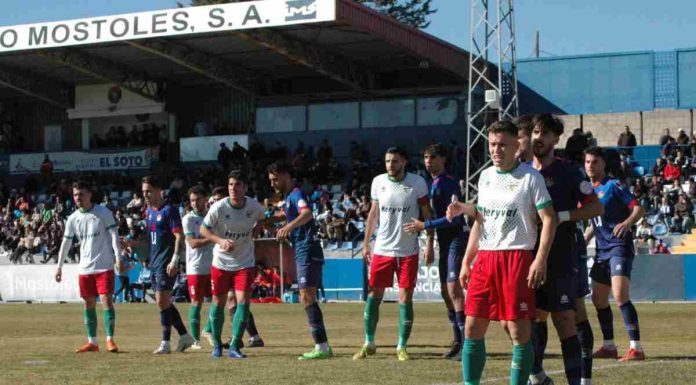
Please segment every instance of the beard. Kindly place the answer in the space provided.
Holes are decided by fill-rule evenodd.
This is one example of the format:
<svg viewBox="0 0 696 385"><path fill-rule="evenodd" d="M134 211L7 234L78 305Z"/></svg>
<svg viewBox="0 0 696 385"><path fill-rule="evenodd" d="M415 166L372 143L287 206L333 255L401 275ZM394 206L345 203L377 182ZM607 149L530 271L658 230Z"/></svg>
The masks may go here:
<svg viewBox="0 0 696 385"><path fill-rule="evenodd" d="M543 158L549 155L553 147L551 146L546 147L542 146L538 146L534 143L532 146L532 151L535 157L539 158Z"/></svg>

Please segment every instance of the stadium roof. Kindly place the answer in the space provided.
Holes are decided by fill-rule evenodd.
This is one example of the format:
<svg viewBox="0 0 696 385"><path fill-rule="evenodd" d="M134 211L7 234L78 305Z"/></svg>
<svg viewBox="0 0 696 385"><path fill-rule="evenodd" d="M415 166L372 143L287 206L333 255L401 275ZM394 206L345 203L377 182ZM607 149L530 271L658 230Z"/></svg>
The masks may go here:
<svg viewBox="0 0 696 385"><path fill-rule="evenodd" d="M427 93L464 90L468 74L468 52L416 29L404 25L351 0L335 0L335 18L331 21L197 34L181 34L88 44L0 52L0 98L16 98L23 95L68 107L75 86L104 83L113 83L152 99L162 98L158 85L189 87L230 87L264 100L282 97L302 97L308 100L317 100ZM288 0L287 3L312 3L316 0Z"/></svg>

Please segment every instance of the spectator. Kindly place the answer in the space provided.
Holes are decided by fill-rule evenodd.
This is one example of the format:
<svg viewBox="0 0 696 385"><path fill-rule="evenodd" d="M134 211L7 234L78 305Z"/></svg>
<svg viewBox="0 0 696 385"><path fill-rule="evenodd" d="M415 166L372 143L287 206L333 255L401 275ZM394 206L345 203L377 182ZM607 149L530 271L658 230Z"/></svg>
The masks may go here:
<svg viewBox="0 0 696 385"><path fill-rule="evenodd" d="M659 238L658 243L653 251L653 254L670 254L670 252L667 246L663 241L664 240L660 239Z"/></svg>
<svg viewBox="0 0 696 385"><path fill-rule="evenodd" d="M232 151L227 147L225 143L220 143L220 149L218 153L217 158L218 162L226 174L229 171L230 163L232 160Z"/></svg>
<svg viewBox="0 0 696 385"><path fill-rule="evenodd" d="M663 182L664 175L664 171L666 166L663 158L656 158L656 162L652 169L653 183L654 184L659 184Z"/></svg>
<svg viewBox="0 0 696 385"><path fill-rule="evenodd" d="M632 155L633 153L633 149L637 144L637 142L634 134L630 130L630 128L627 124L625 127L625 132L621 133L618 139L618 146L623 147L628 147L623 151L627 154Z"/></svg>
<svg viewBox="0 0 696 385"><path fill-rule="evenodd" d="M689 160L686 156L685 153L685 149L680 147L681 148L677 148L677 155L674 160L674 163L681 169L682 173L683 176L688 177L690 173L690 164Z"/></svg>
<svg viewBox="0 0 696 385"><path fill-rule="evenodd" d="M582 151L588 147L588 141L581 128L577 128L573 130L572 135L568 138L565 149L568 159L572 160L576 162L580 162L581 158Z"/></svg>
<svg viewBox="0 0 696 385"><path fill-rule="evenodd" d="M670 229L672 225L672 218L674 215L674 208L670 203L668 197L664 196L661 201L658 218L660 220Z"/></svg>
<svg viewBox="0 0 696 385"><path fill-rule="evenodd" d="M43 161L40 167L40 172L43 180L45 184L50 178L52 174L54 166L52 161L50 159L48 154L45 154L44 160Z"/></svg>
<svg viewBox="0 0 696 385"><path fill-rule="evenodd" d="M652 228L647 222L646 218L642 218L640 223L636 231L636 241L633 243L637 251L640 245L647 244L650 252L652 252L655 247L655 238L653 234Z"/></svg>
<svg viewBox="0 0 696 385"><path fill-rule="evenodd" d="M682 177L681 167L674 163L674 158L670 157L664 169L664 173L663 175L664 181L671 181L678 180Z"/></svg>
<svg viewBox="0 0 696 385"><path fill-rule="evenodd" d="M690 139L683 128L678 129L678 135L676 139L676 141L677 145L685 147L689 145Z"/></svg>
<svg viewBox="0 0 696 385"><path fill-rule="evenodd" d="M667 157L673 156L673 154L677 147L675 139L670 137L665 145L663 146L662 151L662 156Z"/></svg>
<svg viewBox="0 0 696 385"><path fill-rule="evenodd" d="M660 137L659 142L658 142L660 146L664 146L668 143L670 139L674 139L674 138L670 136L670 131L667 127L665 130L664 128L664 134Z"/></svg>
<svg viewBox="0 0 696 385"><path fill-rule="evenodd" d="M597 142L596 138L594 138L592 132L588 131L586 134L588 146L591 147L595 147L598 145Z"/></svg>

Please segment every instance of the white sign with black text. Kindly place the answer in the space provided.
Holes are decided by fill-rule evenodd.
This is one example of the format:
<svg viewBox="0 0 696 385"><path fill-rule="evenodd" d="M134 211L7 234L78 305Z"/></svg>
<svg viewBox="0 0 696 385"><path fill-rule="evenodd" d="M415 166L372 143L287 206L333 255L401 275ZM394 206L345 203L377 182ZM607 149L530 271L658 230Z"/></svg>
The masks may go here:
<svg viewBox="0 0 696 385"><path fill-rule="evenodd" d="M223 31L249 29L331 21L336 20L336 0L266 0L193 7L179 8L145 12L52 22L0 27L0 52L4 52L120 41L179 35L209 33Z"/></svg>

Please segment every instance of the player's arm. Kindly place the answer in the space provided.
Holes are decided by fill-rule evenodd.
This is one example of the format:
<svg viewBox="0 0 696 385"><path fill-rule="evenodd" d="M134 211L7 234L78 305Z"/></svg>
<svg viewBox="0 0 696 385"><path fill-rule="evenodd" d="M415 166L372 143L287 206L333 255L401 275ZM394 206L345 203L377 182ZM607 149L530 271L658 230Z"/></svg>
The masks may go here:
<svg viewBox="0 0 696 385"><path fill-rule="evenodd" d="M630 192L619 184L614 184L612 187L613 190L631 212L627 219L615 226L613 230L613 234L618 237L622 237L626 232L630 231L631 227L641 219L645 215L645 210L639 205L637 201Z"/></svg>
<svg viewBox="0 0 696 385"><path fill-rule="evenodd" d="M424 254L424 259L427 266L429 266L434 260L434 231L431 227L431 229L426 229L427 236L425 253ZM419 202L421 214L425 221L430 221L432 215L428 201L427 195L420 199Z"/></svg>
<svg viewBox="0 0 696 385"><path fill-rule="evenodd" d="M604 214L604 207L599 199L594 199L586 203L582 204L582 206L576 209L568 211L568 220L572 221L589 220L596 217L600 216ZM559 222L564 222L565 216L563 211L558 213Z"/></svg>
<svg viewBox="0 0 696 385"><path fill-rule="evenodd" d="M313 220L313 212L308 206L304 206L299 208L300 212L297 218L292 221L288 223L280 229L278 231L276 235L277 239L281 240L283 239L287 239L291 232L296 229L304 225Z"/></svg>
<svg viewBox="0 0 696 385"><path fill-rule="evenodd" d="M185 245L184 236L180 229L174 229L178 231L172 231L175 238L174 247L174 251L170 262L167 267L167 272L170 277L175 277L177 273L178 269L178 264L181 259L183 254L183 250L185 250Z"/></svg>
<svg viewBox="0 0 696 385"><path fill-rule="evenodd" d="M546 276L547 258L552 245L558 223L558 217L551 204L537 211L542 221L542 227L539 245L534 261L530 267L528 278L528 286L532 288L538 288L545 282Z"/></svg>
<svg viewBox="0 0 696 385"><path fill-rule="evenodd" d="M467 246L459 277L460 282L463 288L467 287L472 265L479 250L479 245L480 237L482 233L483 217L480 215L474 216L475 220L470 232L467 244Z"/></svg>
<svg viewBox="0 0 696 385"><path fill-rule="evenodd" d="M116 227L112 227L108 230L111 240L112 248L114 252L117 268L119 271L123 271L127 268L121 256L121 240L119 239L118 232Z"/></svg>
<svg viewBox="0 0 696 385"><path fill-rule="evenodd" d="M589 244L590 240L594 237L595 233L594 228L592 225L590 225L585 229L584 234L585 243L588 244Z"/></svg>
<svg viewBox="0 0 696 385"><path fill-rule="evenodd" d="M200 227L200 235L212 243L220 246L220 250L226 252L231 252L234 248L234 241L232 240L221 237L214 232L210 226L210 225L204 222Z"/></svg>
<svg viewBox="0 0 696 385"><path fill-rule="evenodd" d="M62 279L62 268L63 264L69 253L70 248L72 247L73 239L72 237L65 236L62 241L59 251L58 258L58 266L56 270L55 277L56 282L60 283Z"/></svg>
<svg viewBox="0 0 696 385"><path fill-rule="evenodd" d="M367 218L365 226L363 246L363 257L367 263L371 263L372 255L370 247L370 242L376 228L378 219L379 211L379 202L374 199L371 203L371 207L369 212Z"/></svg>
<svg viewBox="0 0 696 385"><path fill-rule="evenodd" d="M211 241L205 238L196 238L195 236L191 235L186 235L185 237L185 241L188 246L194 249L200 248L212 243Z"/></svg>

